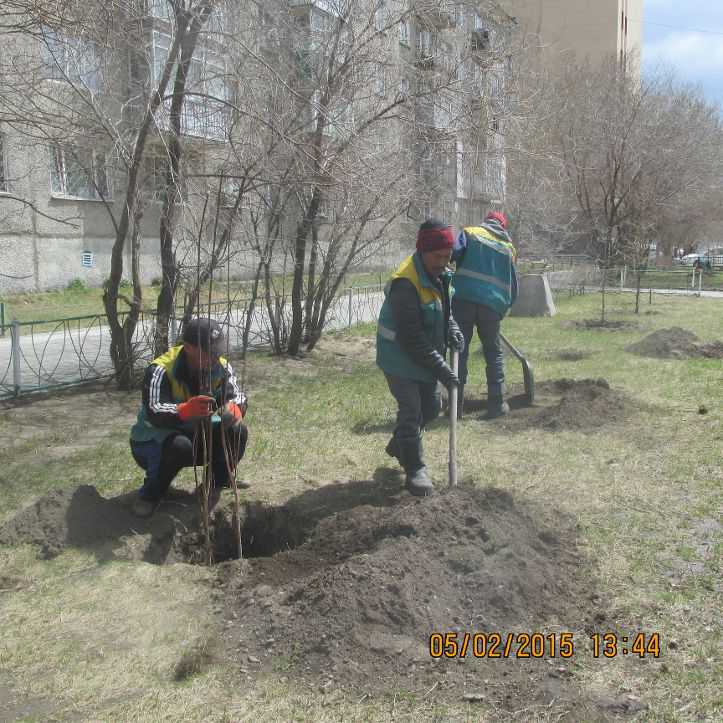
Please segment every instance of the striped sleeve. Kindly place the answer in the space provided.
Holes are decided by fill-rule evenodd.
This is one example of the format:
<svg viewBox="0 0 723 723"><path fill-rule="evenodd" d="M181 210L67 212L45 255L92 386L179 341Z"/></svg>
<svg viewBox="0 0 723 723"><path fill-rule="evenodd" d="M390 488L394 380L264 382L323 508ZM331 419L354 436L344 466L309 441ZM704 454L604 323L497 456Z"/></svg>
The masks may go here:
<svg viewBox="0 0 723 723"><path fill-rule="evenodd" d="M181 423L178 415L177 406L173 399L170 384L165 369L159 365L151 364L146 370L144 378L143 401L148 419L153 425L164 427L177 426Z"/></svg>
<svg viewBox="0 0 723 723"><path fill-rule="evenodd" d="M227 360L226 365L226 385L224 397L226 401L231 401L240 406L244 406L247 402L247 397L241 389L231 364Z"/></svg>

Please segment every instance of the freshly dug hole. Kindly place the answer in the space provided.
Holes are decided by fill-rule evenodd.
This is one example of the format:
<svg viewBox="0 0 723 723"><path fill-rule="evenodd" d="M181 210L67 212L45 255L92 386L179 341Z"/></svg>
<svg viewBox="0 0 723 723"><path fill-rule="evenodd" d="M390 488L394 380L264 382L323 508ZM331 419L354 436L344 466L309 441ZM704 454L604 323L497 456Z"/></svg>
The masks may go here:
<svg viewBox="0 0 723 723"><path fill-rule="evenodd" d="M82 485L68 490L53 490L22 511L0 528L0 544L9 545L31 544L38 546L40 558L53 559L67 547L92 550L101 561L113 559L141 560L157 564L180 562L204 563L206 558L198 503L195 494L175 490L150 519L139 519L130 510L133 494L110 499L103 498L94 486ZM284 506L274 507L252 502L241 505L242 537L245 557L274 555L277 551L293 548L304 540L313 517L298 514ZM211 514L211 529L215 562L236 558L236 545L233 533L230 495Z"/></svg>
<svg viewBox="0 0 723 723"><path fill-rule="evenodd" d="M221 567L218 597L229 618L228 657L236 657L242 670L288 671L317 683L332 680L334 687L380 690L403 684L405 690L427 690L447 669L454 672L442 681L441 690L461 690L473 668L495 678L520 675L528 682L548 671L539 662L518 664L510 660L482 660L467 656L464 669L454 660L435 660L429 654L429 635L434 632L463 631L487 633L579 628L589 617L591 588L585 562L577 553L572 523L563 522L561 531L538 526L532 513L503 490L465 485L419 501L404 494L391 506L362 505L340 510L320 519L303 544L269 558L256 558L241 566L231 562Z"/></svg>

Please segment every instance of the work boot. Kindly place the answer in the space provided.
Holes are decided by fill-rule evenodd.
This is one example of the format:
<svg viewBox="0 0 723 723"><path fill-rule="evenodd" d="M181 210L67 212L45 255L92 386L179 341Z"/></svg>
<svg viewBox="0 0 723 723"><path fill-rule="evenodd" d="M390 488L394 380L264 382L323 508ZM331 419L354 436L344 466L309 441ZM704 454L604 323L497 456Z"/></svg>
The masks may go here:
<svg viewBox="0 0 723 723"><path fill-rule="evenodd" d="M510 409L509 404L501 397L488 397L487 408L486 414L484 415L483 419L488 420L494 419L509 413Z"/></svg>
<svg viewBox="0 0 723 723"><path fill-rule="evenodd" d="M432 494L434 490L433 484L427 473L427 469L422 460L422 450L421 437L398 440L398 447L400 451L400 461L406 473L406 488L413 496L427 496Z"/></svg>
<svg viewBox="0 0 723 723"><path fill-rule="evenodd" d="M511 410L504 398L507 386L503 383L487 384L487 410L485 415L480 419L489 420L506 415Z"/></svg>
<svg viewBox="0 0 723 723"><path fill-rule="evenodd" d="M397 439L393 436L385 447L385 451L387 455L400 461L400 454L399 447Z"/></svg>

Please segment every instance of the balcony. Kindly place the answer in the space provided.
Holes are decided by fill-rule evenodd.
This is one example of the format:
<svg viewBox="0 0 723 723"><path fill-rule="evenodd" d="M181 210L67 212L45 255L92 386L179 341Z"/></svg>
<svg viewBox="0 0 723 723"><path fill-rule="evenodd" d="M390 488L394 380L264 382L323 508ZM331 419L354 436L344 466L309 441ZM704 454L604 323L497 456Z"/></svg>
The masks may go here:
<svg viewBox="0 0 723 723"><path fill-rule="evenodd" d="M417 0L414 4L414 11L416 16L424 26L440 29L448 29L456 27L456 12L452 3L445 0Z"/></svg>
<svg viewBox="0 0 723 723"><path fill-rule="evenodd" d="M430 31L418 31L416 35L415 48L415 66L421 70L433 70L436 66L439 54L439 50L435 34Z"/></svg>
<svg viewBox="0 0 723 723"><path fill-rule="evenodd" d="M470 49L473 60L481 65L487 63L487 56L491 48L491 39L489 30L483 29L472 30L470 41Z"/></svg>
<svg viewBox="0 0 723 723"><path fill-rule="evenodd" d="M345 7L347 3L343 0L290 0L289 4L291 8L310 9L314 8L337 18L342 18Z"/></svg>

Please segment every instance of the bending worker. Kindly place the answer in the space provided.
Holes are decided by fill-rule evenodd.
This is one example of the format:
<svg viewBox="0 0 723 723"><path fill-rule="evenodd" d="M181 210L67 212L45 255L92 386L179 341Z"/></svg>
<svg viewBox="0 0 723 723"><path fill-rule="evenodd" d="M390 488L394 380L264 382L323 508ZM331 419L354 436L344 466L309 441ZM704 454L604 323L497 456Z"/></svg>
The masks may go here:
<svg viewBox="0 0 723 723"><path fill-rule="evenodd" d="M465 342L460 358L459 372L460 386L458 397L458 418L463 416L464 388L467 378L469 349L475 325L482 345L485 359L488 400L486 419L490 419L509 413L509 406L504 398L504 364L499 333L501 321L517 297L516 251L507 232L507 219L504 213L496 211L488 214L481 226L464 228L455 242L452 260L456 262L456 270L453 279L455 294L452 305L454 317L461 328Z"/></svg>
<svg viewBox="0 0 723 723"><path fill-rule="evenodd" d="M146 471L145 480L134 506L135 514L144 517L151 516L181 468L203 464L204 452L198 422L220 410L219 424L213 424L211 451L214 486L215 490L229 485L229 471L224 452L221 428L226 436L226 447L231 458L229 462L234 467L243 456L249 432L243 422L247 406L247 397L240 389L230 363L220 355L224 339L221 327L213 320L198 318L190 321L185 327L181 343L151 362L145 372L141 405L136 422L132 428L130 444L134 460Z"/></svg>
<svg viewBox="0 0 723 723"><path fill-rule="evenodd" d="M460 349L464 339L451 313L451 273L447 272L454 240L452 227L435 220L428 220L421 225L417 237L416 252L404 260L388 282L379 318L377 334L377 364L383 370L390 390L398 405L397 422L393 436L386 448L387 454L398 459L406 473L406 487L413 495L424 496L432 493L433 486L423 461L421 433L425 426L439 414L441 403L438 381L450 388L460 382L445 360L448 343Z"/></svg>

